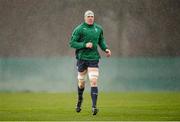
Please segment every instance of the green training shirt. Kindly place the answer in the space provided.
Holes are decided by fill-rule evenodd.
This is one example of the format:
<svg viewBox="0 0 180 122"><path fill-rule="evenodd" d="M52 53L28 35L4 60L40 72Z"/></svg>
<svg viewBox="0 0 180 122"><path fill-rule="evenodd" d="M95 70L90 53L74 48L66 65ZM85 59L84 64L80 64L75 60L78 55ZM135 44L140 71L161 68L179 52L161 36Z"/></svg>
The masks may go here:
<svg viewBox="0 0 180 122"><path fill-rule="evenodd" d="M105 40L103 36L103 31L101 26L95 23L92 25L88 25L88 24L84 22L75 28L72 34L72 36L70 42L69 41L70 46L76 49L76 57L77 59L88 60L99 60L100 56L98 50L98 44L103 51L104 51L108 48L107 47ZM86 43L87 43L89 42L93 43L93 47L90 49L91 48L86 48Z"/></svg>

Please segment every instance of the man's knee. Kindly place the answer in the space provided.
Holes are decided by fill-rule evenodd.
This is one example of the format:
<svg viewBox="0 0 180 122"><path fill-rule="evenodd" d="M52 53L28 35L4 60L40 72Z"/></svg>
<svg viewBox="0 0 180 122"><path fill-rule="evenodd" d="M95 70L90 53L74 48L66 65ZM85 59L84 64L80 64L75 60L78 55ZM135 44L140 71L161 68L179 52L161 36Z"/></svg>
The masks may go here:
<svg viewBox="0 0 180 122"><path fill-rule="evenodd" d="M95 80L97 80L99 76L99 74L98 70L91 70L87 72L89 73L88 74L90 81Z"/></svg>
<svg viewBox="0 0 180 122"><path fill-rule="evenodd" d="M99 74L98 70L93 70L88 72L89 79L91 83L91 86L97 86L97 82Z"/></svg>
<svg viewBox="0 0 180 122"><path fill-rule="evenodd" d="M97 79L91 79L90 81L91 87L96 87L97 85Z"/></svg>
<svg viewBox="0 0 180 122"><path fill-rule="evenodd" d="M82 73L79 72L78 75L77 79L78 77L78 85L80 88L84 88L85 86L85 82L86 72Z"/></svg>
<svg viewBox="0 0 180 122"><path fill-rule="evenodd" d="M85 81L78 81L78 84L79 88L84 88L85 86Z"/></svg>
<svg viewBox="0 0 180 122"><path fill-rule="evenodd" d="M84 81L85 79L85 74L82 74L78 73L78 78L77 76L78 80L79 81Z"/></svg>

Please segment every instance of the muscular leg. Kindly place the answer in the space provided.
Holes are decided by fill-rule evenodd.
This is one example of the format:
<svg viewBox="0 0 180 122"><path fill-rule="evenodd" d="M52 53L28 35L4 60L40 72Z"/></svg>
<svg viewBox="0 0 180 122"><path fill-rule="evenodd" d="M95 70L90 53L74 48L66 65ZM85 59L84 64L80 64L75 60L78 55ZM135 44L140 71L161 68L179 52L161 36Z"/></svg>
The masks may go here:
<svg viewBox="0 0 180 122"><path fill-rule="evenodd" d="M92 109L93 115L96 115L98 111L96 107L97 99L98 95L98 91L97 82L99 74L99 69L97 68L90 68L89 66L88 71L88 73L91 86L91 93L92 105Z"/></svg>
<svg viewBox="0 0 180 122"><path fill-rule="evenodd" d="M84 72L78 72L78 85L80 89L84 88L85 86L85 75L86 77L87 70L82 71Z"/></svg>
<svg viewBox="0 0 180 122"><path fill-rule="evenodd" d="M76 111L79 112L81 111L81 106L83 99L83 95L85 84L85 78L87 71L88 70L86 70L82 72L78 72L78 101Z"/></svg>
<svg viewBox="0 0 180 122"><path fill-rule="evenodd" d="M82 100L84 98L82 98L85 85L85 78L87 71L87 70L82 71L84 72L78 72L78 100Z"/></svg>

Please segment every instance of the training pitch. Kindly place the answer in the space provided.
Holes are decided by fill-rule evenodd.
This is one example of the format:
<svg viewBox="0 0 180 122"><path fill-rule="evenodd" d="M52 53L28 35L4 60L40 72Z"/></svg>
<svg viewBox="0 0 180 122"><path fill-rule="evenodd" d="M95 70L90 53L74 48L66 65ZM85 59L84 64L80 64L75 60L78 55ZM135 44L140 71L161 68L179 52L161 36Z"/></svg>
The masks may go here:
<svg viewBox="0 0 180 122"><path fill-rule="evenodd" d="M0 93L0 120L44 120L51 121L55 120L74 121L72 120L79 121L109 121L128 120L132 121L133 120L144 121L148 120L153 121L153 120L162 121L173 120L175 121L180 120L180 92L122 92L118 93L116 92L104 93L100 92L98 99L98 104L99 112L95 117L91 113L91 99L89 93L85 92L82 110L80 113L76 113L75 110L76 96L76 92L72 93Z"/></svg>

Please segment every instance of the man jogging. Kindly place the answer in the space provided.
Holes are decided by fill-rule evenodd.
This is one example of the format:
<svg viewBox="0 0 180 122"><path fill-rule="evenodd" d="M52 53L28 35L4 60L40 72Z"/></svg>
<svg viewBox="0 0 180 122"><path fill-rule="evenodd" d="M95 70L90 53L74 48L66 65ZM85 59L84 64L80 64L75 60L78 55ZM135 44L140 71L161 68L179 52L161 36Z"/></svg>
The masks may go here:
<svg viewBox="0 0 180 122"><path fill-rule="evenodd" d="M75 28L72 34L72 36L69 44L70 44L71 47L76 49L75 53L76 55L77 63L78 77L77 75L78 81L78 99L76 107L76 112L80 112L81 110L81 106L83 99L83 93L85 85L85 77L87 73L91 86L91 90L92 108L92 114L95 115L97 114L98 110L96 104L97 103L98 89L97 82L99 74L99 70L98 65L100 57L98 50L98 45L99 45L101 49L105 52L107 57L109 57L111 56L111 52L108 48L106 44L105 40L103 36L103 31L101 26L95 23L94 22L94 13L91 11L89 10L85 12L84 17L85 22L84 22Z"/></svg>

